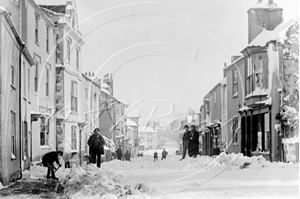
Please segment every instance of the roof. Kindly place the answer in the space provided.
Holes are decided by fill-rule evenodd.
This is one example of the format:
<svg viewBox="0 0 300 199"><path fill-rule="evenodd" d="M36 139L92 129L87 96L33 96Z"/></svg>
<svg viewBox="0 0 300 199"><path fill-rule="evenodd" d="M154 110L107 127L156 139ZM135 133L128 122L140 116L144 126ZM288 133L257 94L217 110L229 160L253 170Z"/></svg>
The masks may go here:
<svg viewBox="0 0 300 199"><path fill-rule="evenodd" d="M218 83L222 85L226 85L227 83L227 77L225 77Z"/></svg>
<svg viewBox="0 0 300 199"><path fill-rule="evenodd" d="M126 126L137 126L137 124L133 121L128 118L126 120Z"/></svg>
<svg viewBox="0 0 300 199"><path fill-rule="evenodd" d="M275 28L274 30L270 31L263 29L263 31L251 42L250 43L246 48L253 47L262 47L266 46L268 42L273 41L284 42L282 41L286 38L286 34L287 30L297 22L299 21L299 16L298 16L293 19L289 21L286 23L282 23Z"/></svg>
<svg viewBox="0 0 300 199"><path fill-rule="evenodd" d="M158 131L155 131L152 127L148 126L142 126L138 127L138 132L144 132L151 133L155 133Z"/></svg>
<svg viewBox="0 0 300 199"><path fill-rule="evenodd" d="M67 0L35 0L36 4L41 5L66 5Z"/></svg>
<svg viewBox="0 0 300 199"><path fill-rule="evenodd" d="M140 116L140 111L138 110L129 110L126 114L126 116L130 118L135 117L139 118Z"/></svg>
<svg viewBox="0 0 300 199"><path fill-rule="evenodd" d="M105 89L101 88L101 91L109 95L111 95L109 91Z"/></svg>

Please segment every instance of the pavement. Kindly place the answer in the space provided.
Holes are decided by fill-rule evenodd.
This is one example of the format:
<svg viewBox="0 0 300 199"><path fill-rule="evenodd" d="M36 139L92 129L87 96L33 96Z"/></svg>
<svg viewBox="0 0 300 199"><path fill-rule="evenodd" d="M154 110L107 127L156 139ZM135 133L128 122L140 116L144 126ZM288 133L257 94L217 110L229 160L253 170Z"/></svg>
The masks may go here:
<svg viewBox="0 0 300 199"><path fill-rule="evenodd" d="M0 198L18 198L18 196L25 195L32 196L32 198L38 197L39 198L55 198L63 193L59 193L60 191L60 184L58 180L36 179L22 179L11 185L5 188L1 189L0 190Z"/></svg>

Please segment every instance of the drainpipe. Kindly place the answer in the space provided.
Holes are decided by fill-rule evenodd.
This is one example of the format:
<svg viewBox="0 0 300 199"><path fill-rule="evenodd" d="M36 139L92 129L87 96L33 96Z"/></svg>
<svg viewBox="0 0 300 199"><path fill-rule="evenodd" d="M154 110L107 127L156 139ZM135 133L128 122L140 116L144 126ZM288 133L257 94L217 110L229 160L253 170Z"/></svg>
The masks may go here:
<svg viewBox="0 0 300 199"><path fill-rule="evenodd" d="M19 140L19 145L20 153L19 163L20 169L19 167L20 176L19 180L20 179L22 178L22 119L21 115L22 111L22 91L21 93L22 87L22 56L25 46L25 45L23 42L20 47L19 56L19 130L20 128L19 135L20 135Z"/></svg>

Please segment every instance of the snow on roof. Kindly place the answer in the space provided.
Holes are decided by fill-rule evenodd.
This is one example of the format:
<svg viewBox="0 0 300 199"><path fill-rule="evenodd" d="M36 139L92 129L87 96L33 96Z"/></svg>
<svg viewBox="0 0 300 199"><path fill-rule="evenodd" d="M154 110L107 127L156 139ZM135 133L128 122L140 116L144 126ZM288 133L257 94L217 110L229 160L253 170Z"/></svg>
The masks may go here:
<svg viewBox="0 0 300 199"><path fill-rule="evenodd" d="M281 9L283 8L274 3L270 3L269 0L259 0L255 5L251 7L251 9L260 8L266 8L277 9Z"/></svg>
<svg viewBox="0 0 300 199"><path fill-rule="evenodd" d="M219 83L219 84L224 85L228 84L227 83L227 77L223 78Z"/></svg>
<svg viewBox="0 0 300 199"><path fill-rule="evenodd" d="M140 115L140 111L138 110L129 110L126 115L128 117L138 117L139 119Z"/></svg>
<svg viewBox="0 0 300 199"><path fill-rule="evenodd" d="M267 95L267 91L263 88L256 87L254 91L254 92L251 93L246 96L246 98L248 98L252 96L256 96Z"/></svg>
<svg viewBox="0 0 300 199"><path fill-rule="evenodd" d="M138 128L138 132L144 132L151 133L155 133L158 131L155 131L152 127L148 126L141 126Z"/></svg>
<svg viewBox="0 0 300 199"><path fill-rule="evenodd" d="M35 0L35 3L38 5L66 5L67 0Z"/></svg>
<svg viewBox="0 0 300 199"><path fill-rule="evenodd" d="M137 124L133 121L128 118L126 120L126 126L137 126Z"/></svg>
<svg viewBox="0 0 300 199"><path fill-rule="evenodd" d="M101 85L102 88L110 88L110 86L106 83L102 82Z"/></svg>
<svg viewBox="0 0 300 199"><path fill-rule="evenodd" d="M298 16L293 19L289 21L286 23L282 23L276 27L273 31L269 31L264 29L263 30L247 47L253 47L257 46L264 47L268 42L273 41L283 42L286 36L286 34L287 30L297 22L299 21L299 16Z"/></svg>
<svg viewBox="0 0 300 199"><path fill-rule="evenodd" d="M105 89L101 88L101 91L109 95L111 95L109 91Z"/></svg>
<svg viewBox="0 0 300 199"><path fill-rule="evenodd" d="M254 103L257 104L262 104L270 106L272 105L272 97L269 97L268 99Z"/></svg>

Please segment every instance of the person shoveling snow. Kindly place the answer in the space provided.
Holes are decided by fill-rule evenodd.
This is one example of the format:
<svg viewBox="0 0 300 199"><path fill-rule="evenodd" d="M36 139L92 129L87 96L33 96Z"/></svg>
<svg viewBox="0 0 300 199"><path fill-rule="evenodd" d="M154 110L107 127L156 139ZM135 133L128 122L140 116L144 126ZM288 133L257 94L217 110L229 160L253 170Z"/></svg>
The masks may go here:
<svg viewBox="0 0 300 199"><path fill-rule="evenodd" d="M61 164L59 162L59 156L62 156L63 154L63 152L59 151L53 151L44 155L42 159L42 163L44 167L48 167L47 174L47 179L53 178L52 179L58 180L58 178L56 178L55 173L61 166ZM55 161L58 166L59 167L55 168L54 163Z"/></svg>

